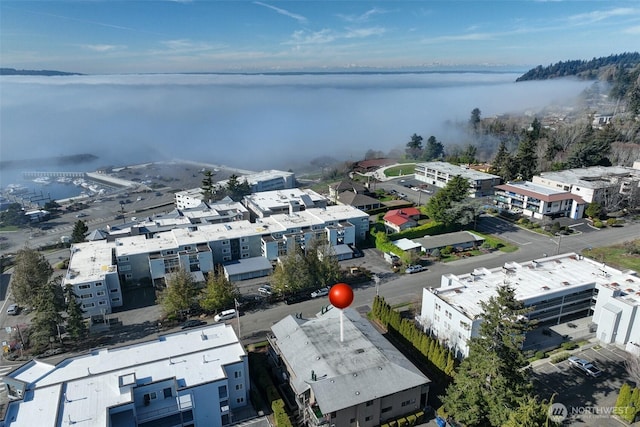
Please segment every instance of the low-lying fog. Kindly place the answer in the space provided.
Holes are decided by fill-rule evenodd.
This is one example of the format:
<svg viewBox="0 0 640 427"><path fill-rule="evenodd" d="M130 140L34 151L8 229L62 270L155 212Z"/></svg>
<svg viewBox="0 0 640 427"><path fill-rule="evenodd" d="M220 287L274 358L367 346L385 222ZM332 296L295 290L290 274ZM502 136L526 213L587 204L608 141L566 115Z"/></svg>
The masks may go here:
<svg viewBox="0 0 640 427"><path fill-rule="evenodd" d="M443 123L469 120L471 109L480 108L483 117L510 112L534 111L556 102L569 102L591 83L571 80L513 83L520 73L430 73L426 74L268 75L133 75L46 77L4 76L0 78L0 151L3 160L90 153L100 157L99 165L121 165L178 158L258 170L270 168L286 169L323 155L354 160L360 159L369 148L386 152L396 147L403 147L414 132L427 138L432 134L445 144L460 143Z"/></svg>

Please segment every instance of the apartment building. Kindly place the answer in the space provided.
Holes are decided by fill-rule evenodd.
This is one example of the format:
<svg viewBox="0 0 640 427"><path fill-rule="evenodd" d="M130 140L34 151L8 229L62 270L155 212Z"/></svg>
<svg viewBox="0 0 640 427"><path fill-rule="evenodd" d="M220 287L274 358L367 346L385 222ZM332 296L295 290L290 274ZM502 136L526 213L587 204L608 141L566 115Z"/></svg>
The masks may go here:
<svg viewBox="0 0 640 427"><path fill-rule="evenodd" d="M587 204L593 202L606 204L616 197L639 197L640 181L640 168L636 167L634 162L634 167L613 166L609 167L597 166L539 173L531 179L533 183L557 189L574 194L582 198ZM639 200L635 200L636 205Z"/></svg>
<svg viewBox="0 0 640 427"><path fill-rule="evenodd" d="M272 326L272 334L268 337L270 344L270 355L274 360L287 387L291 390L301 418L306 420L308 426L354 426L369 427L378 426L389 420L418 411L426 406L430 380L384 338L369 322L352 309L344 309L342 321L339 309L330 309L311 319L304 319L288 316ZM343 340L340 333L341 324L343 328Z"/></svg>
<svg viewBox="0 0 640 427"><path fill-rule="evenodd" d="M291 214L313 208L326 208L328 201L325 197L310 189L289 188L285 190L264 191L245 196L243 202L244 206L251 212L251 219L268 217L277 214Z"/></svg>
<svg viewBox="0 0 640 427"><path fill-rule="evenodd" d="M538 321L540 326L560 323L568 318L593 316L593 322L597 324L596 334L602 342L624 345L640 335L640 278L634 271L621 271L574 253L568 253L520 263L511 262L495 269L477 268L472 272L461 275L447 274L442 276L440 288L424 288L419 322L464 358L468 355L467 340L478 334L483 314L480 303L496 295L497 287L506 284L515 289L515 297L533 310L528 314L529 319Z"/></svg>
<svg viewBox="0 0 640 427"><path fill-rule="evenodd" d="M63 289L69 286L78 299L86 317L110 314L114 307L119 307L123 305L123 297L118 274L118 268L114 258L115 244L103 240L87 242L71 245L69 265L61 284Z"/></svg>
<svg viewBox="0 0 640 427"><path fill-rule="evenodd" d="M246 180L250 187L252 192L257 192L290 189L296 186L295 174L291 172L280 171L276 170L269 170L240 176L238 180L243 183ZM175 193L175 201L177 209L185 209L199 206L201 202L205 201L203 195L201 188L195 188ZM221 186L227 186L228 180L216 182L215 184Z"/></svg>
<svg viewBox="0 0 640 427"><path fill-rule="evenodd" d="M323 208L313 208L291 214L277 214L261 219L255 223L243 220L222 223L192 224L166 231L149 230L145 224L132 227L135 233L130 232L120 237L115 234L110 239L74 244L64 285L71 284L82 301L87 316L111 313L111 307L122 304L121 284L149 281L154 284L160 285L167 282L167 275L181 268L196 274L209 273L218 264L224 266L228 279L239 280L267 275L272 271L268 266L282 256L289 254L297 247L304 248L315 239L327 242L341 259L353 254L352 246L366 238L370 219L367 214L353 207L340 205ZM100 286L107 286L108 297L96 290Z"/></svg>
<svg viewBox="0 0 640 427"><path fill-rule="evenodd" d="M445 187L450 180L456 176L460 176L468 180L470 185L469 192L470 197L478 198L493 195L495 186L502 183L502 178L498 176L474 170L467 167L459 166L444 162L428 162L416 164L414 172L416 180L441 188Z"/></svg>
<svg viewBox="0 0 640 427"><path fill-rule="evenodd" d="M225 426L237 421L238 414L249 407L250 380L247 356L232 327L221 323L161 336L154 340L117 348L103 348L66 359L55 365L34 359L8 373L3 379L9 399L4 419L0 423L0 427L56 427L75 424L79 425L113 427L190 426Z"/></svg>
<svg viewBox="0 0 640 427"><path fill-rule="evenodd" d="M568 191L565 191L550 187L537 184L527 181L513 182L496 186L494 199L497 206L507 210L537 219L554 218L562 216L574 219L579 219L583 217L586 203L581 197Z"/></svg>

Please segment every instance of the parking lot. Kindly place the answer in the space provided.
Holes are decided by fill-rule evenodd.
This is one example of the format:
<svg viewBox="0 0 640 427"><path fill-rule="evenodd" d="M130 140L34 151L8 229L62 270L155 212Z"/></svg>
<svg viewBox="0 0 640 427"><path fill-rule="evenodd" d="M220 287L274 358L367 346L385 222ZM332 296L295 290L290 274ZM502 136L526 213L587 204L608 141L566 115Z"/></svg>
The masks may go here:
<svg viewBox="0 0 640 427"><path fill-rule="evenodd" d="M536 364L533 370L534 385L540 397L549 400L553 395L553 403L562 404L567 408L565 423L574 426L621 426L621 422L612 416L612 412L615 405L619 389L628 377L624 363L625 357L629 355L615 346L601 346L589 344L585 346L580 350L571 354L593 363L604 372L597 378L588 377L583 371L571 366L567 360L554 364L548 361Z"/></svg>

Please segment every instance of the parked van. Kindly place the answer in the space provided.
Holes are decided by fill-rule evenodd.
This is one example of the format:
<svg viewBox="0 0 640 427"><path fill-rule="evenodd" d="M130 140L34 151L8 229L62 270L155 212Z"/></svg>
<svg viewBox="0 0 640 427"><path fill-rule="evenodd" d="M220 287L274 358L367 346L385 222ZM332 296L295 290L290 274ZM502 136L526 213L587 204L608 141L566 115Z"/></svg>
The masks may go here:
<svg viewBox="0 0 640 427"><path fill-rule="evenodd" d="M238 315L235 309L228 309L230 310L225 310L216 315L215 314L214 321L218 322L223 321L225 321L234 318Z"/></svg>

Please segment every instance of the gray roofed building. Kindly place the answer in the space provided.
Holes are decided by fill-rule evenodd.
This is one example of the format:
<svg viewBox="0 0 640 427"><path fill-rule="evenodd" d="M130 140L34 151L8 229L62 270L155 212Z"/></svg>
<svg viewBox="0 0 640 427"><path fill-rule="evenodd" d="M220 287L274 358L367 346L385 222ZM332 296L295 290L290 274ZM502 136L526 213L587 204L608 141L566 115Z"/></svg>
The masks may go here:
<svg viewBox="0 0 640 427"><path fill-rule="evenodd" d="M379 200L362 193L356 193L352 191L344 191L338 195L338 203L352 206L358 209L366 211L368 210L380 208L382 204Z"/></svg>
<svg viewBox="0 0 640 427"><path fill-rule="evenodd" d="M467 231L461 231L459 232L448 233L434 236L427 236L414 240L418 243L422 245L422 251L428 254L429 253L436 249L441 249L450 246L454 248L468 249L482 244L485 240L483 237Z"/></svg>
<svg viewBox="0 0 640 427"><path fill-rule="evenodd" d="M289 316L272 326L273 336L269 337L271 352L283 370L283 377L288 379L300 411L304 413L311 426L323 424L343 425L376 426L387 420L418 411L426 404L430 380L384 338L368 321L352 309L344 309L344 340L340 341L340 310L330 307L328 311L308 320Z"/></svg>

